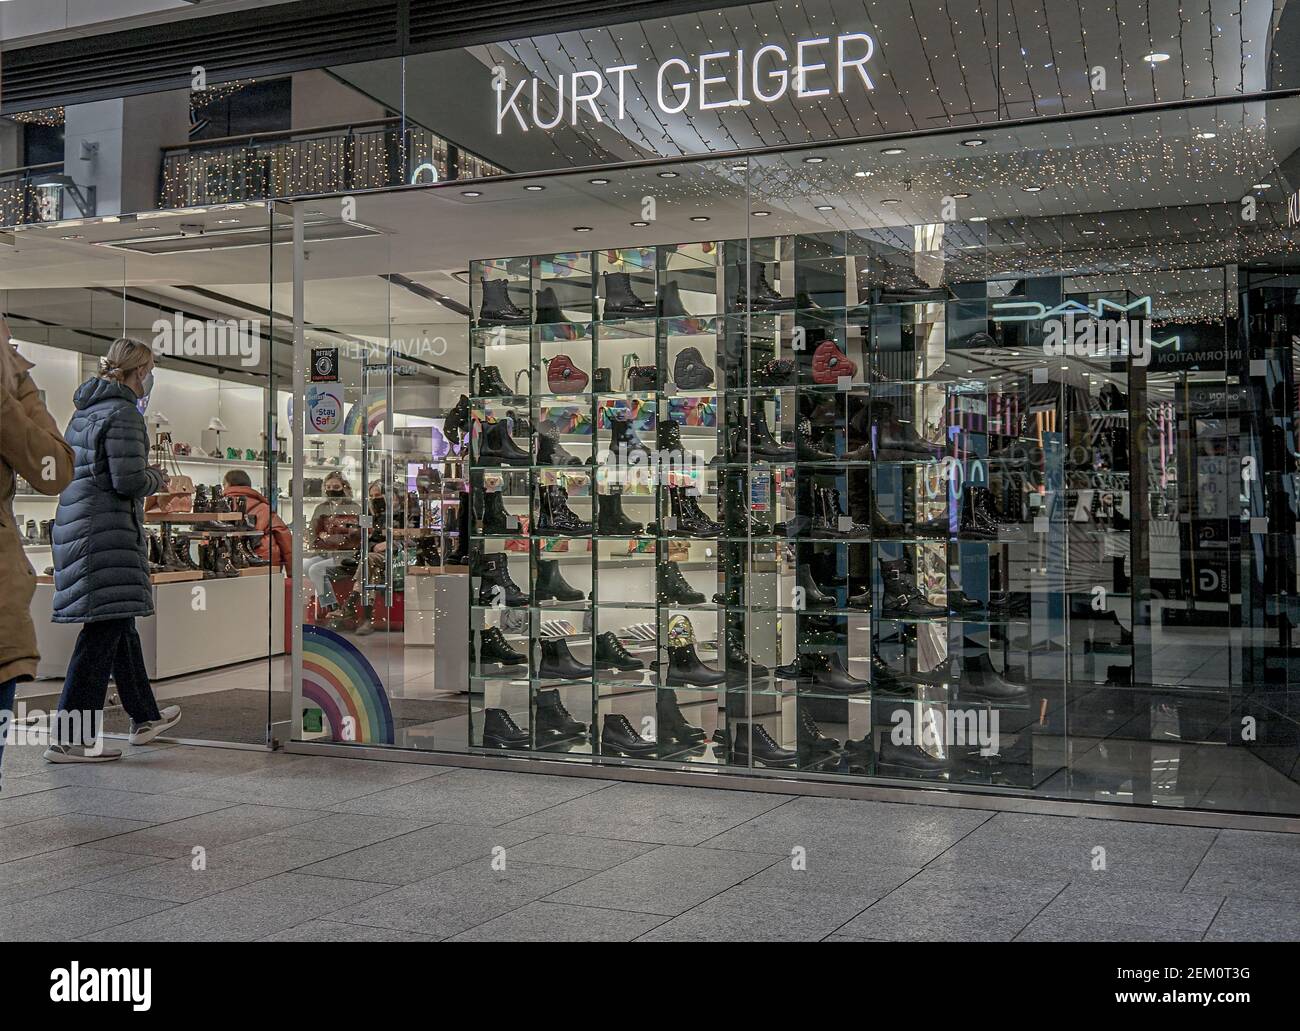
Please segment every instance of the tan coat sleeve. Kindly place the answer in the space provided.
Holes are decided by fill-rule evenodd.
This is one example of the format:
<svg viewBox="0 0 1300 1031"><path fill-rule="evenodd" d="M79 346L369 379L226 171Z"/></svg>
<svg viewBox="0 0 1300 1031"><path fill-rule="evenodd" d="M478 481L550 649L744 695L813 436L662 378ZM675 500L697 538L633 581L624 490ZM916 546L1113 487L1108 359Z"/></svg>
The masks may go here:
<svg viewBox="0 0 1300 1031"><path fill-rule="evenodd" d="M41 401L36 386L28 374L20 377L15 393L0 389L0 459L28 481L34 490L47 495L58 495L70 482L73 475L73 451L64 439L52 417Z"/></svg>

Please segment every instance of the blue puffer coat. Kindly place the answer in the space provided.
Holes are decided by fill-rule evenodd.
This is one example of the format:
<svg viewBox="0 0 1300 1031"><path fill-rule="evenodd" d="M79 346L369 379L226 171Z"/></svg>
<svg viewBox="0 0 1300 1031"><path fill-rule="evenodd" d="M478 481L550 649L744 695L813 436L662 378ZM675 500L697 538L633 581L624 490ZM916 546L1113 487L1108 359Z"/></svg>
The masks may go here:
<svg viewBox="0 0 1300 1031"><path fill-rule="evenodd" d="M81 623L151 614L153 610L142 499L161 490L167 480L149 465L148 429L136 406L137 396L125 385L96 377L84 382L74 396L76 411L64 435L75 455L74 479L61 495L52 532L55 571L54 622Z"/></svg>

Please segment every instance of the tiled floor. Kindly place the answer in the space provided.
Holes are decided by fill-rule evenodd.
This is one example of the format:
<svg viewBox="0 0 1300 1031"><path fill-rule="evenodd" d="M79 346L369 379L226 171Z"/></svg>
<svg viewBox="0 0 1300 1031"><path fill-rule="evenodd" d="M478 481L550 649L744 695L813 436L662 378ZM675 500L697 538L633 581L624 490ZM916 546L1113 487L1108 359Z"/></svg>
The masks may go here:
<svg viewBox="0 0 1300 1031"><path fill-rule="evenodd" d="M639 784L182 746L136 749L119 763L87 767L48 767L33 744L7 749L0 807L0 940L685 940L1300 940L1300 836Z"/></svg>

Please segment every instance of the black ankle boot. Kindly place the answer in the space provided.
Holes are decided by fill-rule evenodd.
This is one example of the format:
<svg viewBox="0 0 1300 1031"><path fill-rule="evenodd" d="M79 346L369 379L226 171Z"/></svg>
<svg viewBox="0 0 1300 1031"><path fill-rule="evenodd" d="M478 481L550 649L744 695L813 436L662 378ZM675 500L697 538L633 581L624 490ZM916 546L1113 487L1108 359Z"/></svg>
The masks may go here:
<svg viewBox="0 0 1300 1031"><path fill-rule="evenodd" d="M538 559L537 564L538 571L534 587L534 593L538 602L553 600L561 602L576 602L584 599L583 592L569 585L563 578L557 560Z"/></svg>
<svg viewBox="0 0 1300 1031"><path fill-rule="evenodd" d="M745 764L752 760L753 764L769 767L790 767L796 763L798 756L796 751L784 748L777 743L762 724L737 723L735 727L735 737L733 747L733 754L738 764Z"/></svg>
<svg viewBox="0 0 1300 1031"><path fill-rule="evenodd" d="M611 669L623 672L641 670L645 668L645 662L634 656L627 650L614 632L608 631L597 636L595 644L593 666L597 669L607 670Z"/></svg>
<svg viewBox="0 0 1300 1031"><path fill-rule="evenodd" d="M558 435L545 429L539 428L537 435L538 440L536 464L547 466L575 466L583 464L582 460L565 449L560 442Z"/></svg>
<svg viewBox="0 0 1300 1031"><path fill-rule="evenodd" d="M659 302L659 316L664 317L689 317L691 313L687 312L681 299L679 285L674 281L670 281L664 284Z"/></svg>
<svg viewBox="0 0 1300 1031"><path fill-rule="evenodd" d="M769 283L766 277L765 265L757 261L750 261L747 274L743 262L737 262L740 284L734 306L739 309L748 308L753 311L767 312L793 310L795 299L782 297Z"/></svg>
<svg viewBox="0 0 1300 1031"><path fill-rule="evenodd" d="M505 397L513 395L513 391L504 380L498 367L494 365L480 365L477 370L478 388L478 397Z"/></svg>
<svg viewBox="0 0 1300 1031"><path fill-rule="evenodd" d="M824 734L806 706L800 706L797 728L798 750L805 761L816 761L837 754L841 747L839 740Z"/></svg>
<svg viewBox="0 0 1300 1031"><path fill-rule="evenodd" d="M803 609L808 610L818 608L832 608L837 606L837 600L834 593L824 591L813 576L811 567L805 564L797 566L796 579L796 587L803 589Z"/></svg>
<svg viewBox="0 0 1300 1031"><path fill-rule="evenodd" d="M482 532L486 535L498 535L513 534L518 531L518 520L505 509L504 494L498 490L483 495Z"/></svg>
<svg viewBox="0 0 1300 1031"><path fill-rule="evenodd" d="M590 677L593 671L591 666L579 662L570 652L567 641L561 638L540 638L538 642L542 654L537 669L538 679L580 679Z"/></svg>
<svg viewBox="0 0 1300 1031"><path fill-rule="evenodd" d="M514 749L526 749L529 744L529 735L527 731L520 728L506 710L498 708L484 709L483 747Z"/></svg>
<svg viewBox="0 0 1300 1031"><path fill-rule="evenodd" d="M514 649L508 642L500 627L493 627L480 632L479 655L480 668L486 664L493 663L502 667L500 672L526 667L526 655Z"/></svg>
<svg viewBox="0 0 1300 1031"><path fill-rule="evenodd" d="M744 634L740 628L734 626L727 629L725 635L725 664L728 683L743 683L751 677L755 680L765 679L769 674L769 668L752 660L744 648Z"/></svg>
<svg viewBox="0 0 1300 1031"><path fill-rule="evenodd" d="M656 742L643 738L635 729L625 715L611 712L604 717L601 735L601 754L615 756L646 757L652 756L657 748Z"/></svg>
<svg viewBox="0 0 1300 1031"><path fill-rule="evenodd" d="M667 686L692 686L705 687L716 686L726 681L726 674L704 664L696 653L693 627L685 616L676 616L669 622L667 651L669 658L666 680Z"/></svg>
<svg viewBox="0 0 1300 1031"><path fill-rule="evenodd" d="M850 674L838 652L829 653L803 653L801 666L805 681L810 683L815 691L849 695L866 692L870 687L870 683Z"/></svg>
<svg viewBox="0 0 1300 1031"><path fill-rule="evenodd" d="M796 450L797 458L800 463L829 463L836 461L836 456L832 453L824 450L817 445L814 438L811 420L805 418L798 421L796 428Z"/></svg>
<svg viewBox="0 0 1300 1031"><path fill-rule="evenodd" d="M544 737L554 740L579 738L587 733L587 724L577 720L573 716L565 707L559 689L540 689L537 694L534 727L539 741Z"/></svg>
<svg viewBox="0 0 1300 1031"><path fill-rule="evenodd" d="M479 326L504 325L527 325L529 321L528 313L514 304L509 295L508 280L504 278L491 280L480 277L482 295L479 319Z"/></svg>
<svg viewBox="0 0 1300 1031"><path fill-rule="evenodd" d="M535 324L540 325L560 324L571 323L564 315L553 287L545 287L538 291L535 301Z"/></svg>
<svg viewBox="0 0 1300 1031"><path fill-rule="evenodd" d="M529 604L528 595L521 591L511 577L507 557L503 552L483 557L477 567L477 574L480 578L477 604L481 606L493 606L499 603L509 607L523 607Z"/></svg>
<svg viewBox="0 0 1300 1031"><path fill-rule="evenodd" d="M676 462L684 467L686 460L686 452L681 438L679 425L674 419L666 418L659 421L656 428L656 446L663 461Z"/></svg>
<svg viewBox="0 0 1300 1031"><path fill-rule="evenodd" d="M705 603L705 595L694 590L684 576L677 564L671 561L664 561L658 565L657 590L659 604L680 605L697 605Z"/></svg>
<svg viewBox="0 0 1300 1031"><path fill-rule="evenodd" d="M643 300L636 295L632 288L630 273L621 272L617 273L605 272L603 276L604 284L604 299L603 318L647 317L651 318L655 317L657 308L656 303Z"/></svg>
<svg viewBox="0 0 1300 1031"><path fill-rule="evenodd" d="M520 448L514 441L503 422L482 424L478 462L482 466L527 466L532 463L529 451Z"/></svg>
<svg viewBox="0 0 1300 1031"><path fill-rule="evenodd" d="M967 654L961 659L960 694L963 699L994 702L1007 702L1022 699L1029 693L1026 686L1008 680L993 666L986 650L975 655Z"/></svg>
<svg viewBox="0 0 1300 1031"><path fill-rule="evenodd" d="M743 427L738 430L734 438L733 459L737 461L794 462L798 456L797 448L783 446L773 435L767 425L765 415L760 405L755 405L756 410L751 411L748 422L748 435Z"/></svg>
<svg viewBox="0 0 1300 1031"><path fill-rule="evenodd" d="M651 453L650 449L639 437L633 428L631 420L615 416L610 421L611 434L609 451L615 464L626 464L645 461ZM638 458L633 456L643 456Z"/></svg>
<svg viewBox="0 0 1300 1031"><path fill-rule="evenodd" d="M695 497L688 494L686 487L669 487L670 511L675 521L675 529L668 532L670 536L686 536L700 538L718 537L722 527L706 515L700 507Z"/></svg>
<svg viewBox="0 0 1300 1031"><path fill-rule="evenodd" d="M627 517L622 508L622 489L611 488L609 493L597 496L597 532L602 535L613 536L635 536L644 532L644 525Z"/></svg>
<svg viewBox="0 0 1300 1031"><path fill-rule="evenodd" d="M209 545L212 558L212 571L219 577L233 577L239 575L230 560L226 538L213 538Z"/></svg>
<svg viewBox="0 0 1300 1031"><path fill-rule="evenodd" d="M592 523L580 519L569 509L567 489L553 485L539 485L538 508L536 523L537 533L573 536L589 536L592 532Z"/></svg>
<svg viewBox="0 0 1300 1031"><path fill-rule="evenodd" d="M949 759L941 759L931 755L919 746L914 744L894 745L890 731L886 730L882 733L877 758L877 766L886 774L892 770L902 770L909 773L940 774L947 772L951 765Z"/></svg>
<svg viewBox="0 0 1300 1031"><path fill-rule="evenodd" d="M704 730L689 723L680 709L676 693L668 689L662 689L657 692L656 709L656 736L660 744L674 743L690 747L702 744L707 736Z"/></svg>
<svg viewBox="0 0 1300 1031"><path fill-rule="evenodd" d="M883 585L882 618L931 618L947 615L947 607L931 604L916 584L913 576L907 569L906 560L883 560L879 563Z"/></svg>

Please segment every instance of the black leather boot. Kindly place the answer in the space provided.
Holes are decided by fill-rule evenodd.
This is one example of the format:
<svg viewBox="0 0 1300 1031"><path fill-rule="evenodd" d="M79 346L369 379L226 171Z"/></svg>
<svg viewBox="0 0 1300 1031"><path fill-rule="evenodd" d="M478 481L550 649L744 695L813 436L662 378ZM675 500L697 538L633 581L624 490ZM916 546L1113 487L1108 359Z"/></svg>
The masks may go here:
<svg viewBox="0 0 1300 1031"><path fill-rule="evenodd" d="M482 532L486 535L493 535L518 534L518 520L506 510L503 492L495 491L483 495Z"/></svg>
<svg viewBox="0 0 1300 1031"><path fill-rule="evenodd" d="M479 661L480 667L487 664L496 664L502 668L499 672L525 668L527 657L510 645L500 627L492 627L481 632L479 643Z"/></svg>
<svg viewBox="0 0 1300 1031"><path fill-rule="evenodd" d="M684 576L677 564L671 561L665 561L658 564L657 595L659 604L680 605L697 605L705 603L705 595L694 590Z"/></svg>
<svg viewBox="0 0 1300 1031"><path fill-rule="evenodd" d="M554 485L539 485L538 509L535 528L537 533L573 536L589 536L592 532L592 523L580 519L569 508L567 491L562 487Z"/></svg>
<svg viewBox="0 0 1300 1031"><path fill-rule="evenodd" d="M660 455L661 461L674 462L684 466L686 462L686 451L681 438L679 424L673 419L666 418L659 421L656 428L656 445Z"/></svg>
<svg viewBox="0 0 1300 1031"><path fill-rule="evenodd" d="M742 262L737 262L741 285L738 291L735 304L736 308L767 312L793 310L795 302L793 298L782 297L769 283L766 277L765 264L752 260L748 265L748 275Z"/></svg>
<svg viewBox="0 0 1300 1031"><path fill-rule="evenodd" d="M478 463L482 466L527 466L532 463L529 451L520 448L513 439L508 431L504 422L482 424Z"/></svg>
<svg viewBox="0 0 1300 1031"><path fill-rule="evenodd" d="M587 724L577 720L565 707L559 689L550 688L539 690L536 699L536 712L534 722L534 729L540 741L544 737L554 740L566 740L584 736L587 732Z"/></svg>
<svg viewBox="0 0 1300 1031"><path fill-rule="evenodd" d="M543 638L538 639L541 655L537 670L538 679L583 679L591 676L593 671L591 666L579 662L570 652L567 641L561 638Z"/></svg>
<svg viewBox="0 0 1300 1031"><path fill-rule="evenodd" d="M218 577L233 577L239 575L230 560L226 538L214 538L210 543L210 551L213 557L212 561L213 565L212 570Z"/></svg>
<svg viewBox="0 0 1300 1031"><path fill-rule="evenodd" d="M998 524L990 517L986 506L981 503L983 496L988 494L987 489L980 486L968 484L963 491L962 504L959 525L959 536L972 540L998 540Z"/></svg>
<svg viewBox="0 0 1300 1031"><path fill-rule="evenodd" d="M622 489L610 488L609 494L597 494L597 531L600 535L613 536L635 536L644 533L644 524L633 520L626 516L622 507Z"/></svg>
<svg viewBox="0 0 1300 1031"><path fill-rule="evenodd" d="M737 723L734 729L733 755L737 764L747 764L752 760L753 765L784 768L794 766L799 754L794 750L784 748L775 741L764 726L758 723Z"/></svg>
<svg viewBox="0 0 1300 1031"><path fill-rule="evenodd" d="M545 287L537 292L535 303L535 324L540 325L562 324L571 323L564 315L553 287Z"/></svg>
<svg viewBox="0 0 1300 1031"><path fill-rule="evenodd" d="M755 406L757 410L751 411L748 423L748 436L744 428L740 428L735 435L733 450L733 461L794 462L798 458L797 448L783 446L771 433L761 406Z"/></svg>
<svg viewBox="0 0 1300 1031"><path fill-rule="evenodd" d="M539 558L537 562L537 575L534 587L534 593L538 602L553 600L561 602L575 602L584 600L583 592L569 585L563 578L557 560L548 560Z"/></svg>
<svg viewBox="0 0 1300 1031"><path fill-rule="evenodd" d="M659 316L664 317L689 317L691 313L687 312L681 299L679 285L674 281L669 281L663 285L659 302Z"/></svg>
<svg viewBox="0 0 1300 1031"><path fill-rule="evenodd" d="M159 541L158 556L156 561L170 571L178 571L190 568L180 558L176 549L176 539L169 534L165 536Z"/></svg>
<svg viewBox="0 0 1300 1031"><path fill-rule="evenodd" d="M1007 680L992 664L988 653L984 651L976 654L966 654L961 658L960 695L962 699L995 702L1009 702L1025 699L1029 689L1024 685Z"/></svg>
<svg viewBox="0 0 1300 1031"><path fill-rule="evenodd" d="M508 280L504 278L491 280L480 277L482 295L479 319L479 326L504 325L526 325L530 322L528 313L514 304L509 295Z"/></svg>
<svg viewBox="0 0 1300 1031"><path fill-rule="evenodd" d="M796 448L797 458L800 463L829 463L836 461L836 456L832 453L824 450L816 444L811 421L805 418L799 420L796 426Z"/></svg>
<svg viewBox="0 0 1300 1031"><path fill-rule="evenodd" d="M480 365L477 370L478 386L478 397L505 397L513 395L513 391L504 380L498 367L494 365Z"/></svg>
<svg viewBox="0 0 1300 1031"><path fill-rule="evenodd" d="M519 727L506 710L498 708L484 709L483 742L484 747L515 749L526 749L529 744L529 735L527 731Z"/></svg>
<svg viewBox="0 0 1300 1031"><path fill-rule="evenodd" d="M661 689L657 692L656 705L656 736L660 744L674 743L690 747L701 745L707 736L704 730L689 723L680 709L676 693L668 689Z"/></svg>
<svg viewBox="0 0 1300 1031"><path fill-rule="evenodd" d="M824 734L810 712L807 706L800 706L797 733L798 751L803 762L816 762L837 754L841 747L839 740Z"/></svg>
<svg viewBox="0 0 1300 1031"><path fill-rule="evenodd" d="M456 510L457 530L455 541L455 550L447 555L447 564L462 566L469 564L469 539L471 504L471 495L466 491L461 491L458 497L458 502Z"/></svg>
<svg viewBox="0 0 1300 1031"><path fill-rule="evenodd" d="M796 575L796 587L801 588L803 592L802 605L803 610L819 608L832 608L837 606L837 600L834 594L825 592L814 578L810 566L801 563L797 568Z"/></svg>
<svg viewBox="0 0 1300 1031"><path fill-rule="evenodd" d="M881 560L880 565L883 588L882 618L930 618L947 615L947 607L931 604L915 582L913 575L908 571L905 560Z"/></svg>
<svg viewBox="0 0 1300 1031"><path fill-rule="evenodd" d="M613 460L616 464L626 464L645 461L651 453L650 449L639 437L633 428L630 420L616 416L610 419L611 436L609 449ZM634 459L634 455L644 456Z"/></svg>
<svg viewBox="0 0 1300 1031"><path fill-rule="evenodd" d="M604 299L603 318L655 317L658 307L654 302L642 300L633 292L630 273L620 272L603 274L604 286Z"/></svg>
<svg viewBox="0 0 1300 1031"><path fill-rule="evenodd" d="M914 678L903 672L894 669L873 645L871 657L871 683L875 690L891 694L910 695L918 685Z"/></svg>
<svg viewBox="0 0 1300 1031"><path fill-rule="evenodd" d="M237 571L247 568L247 564L242 546L242 539L234 537L228 537L223 541L228 559L232 567ZM164 548L164 554L170 557L173 567L178 564L174 554L170 548Z"/></svg>
<svg viewBox="0 0 1300 1031"><path fill-rule="evenodd" d="M602 755L641 757L652 757L658 747L656 742L643 738L623 714L611 713L604 716L601 737L601 751Z"/></svg>
<svg viewBox="0 0 1300 1031"><path fill-rule="evenodd" d="M875 458L880 461L914 461L935 458L938 448L919 436L910 423L904 423L897 418L892 404L876 400L874 404L872 433L876 449Z"/></svg>
<svg viewBox="0 0 1300 1031"><path fill-rule="evenodd" d="M614 632L608 631L597 636L595 644L593 665L595 669L607 670L611 669L623 672L642 670L646 665L644 661L634 656L627 650Z"/></svg>
<svg viewBox="0 0 1300 1031"><path fill-rule="evenodd" d="M910 773L917 773L937 775L947 772L951 765L949 760L935 757L916 744L897 745L893 743L890 731L886 730L882 733L877 758L877 764L881 771L901 770Z"/></svg>
<svg viewBox="0 0 1300 1031"><path fill-rule="evenodd" d="M684 487L669 487L670 511L675 521L675 528L669 532L669 536L704 538L718 537L722 527L705 514L694 497L687 493L688 488Z"/></svg>
<svg viewBox="0 0 1300 1031"><path fill-rule="evenodd" d="M745 475L741 472L733 471L726 474L721 497L723 524L727 535L733 537L764 537L772 535L772 527L754 515L750 504Z"/></svg>
<svg viewBox="0 0 1300 1031"><path fill-rule="evenodd" d="M707 687L716 686L726 681L726 674L703 663L698 657L694 644L690 643L677 647L668 647L669 662L666 683L670 686L686 686Z"/></svg>
<svg viewBox="0 0 1300 1031"><path fill-rule="evenodd" d="M508 607L523 607L529 605L529 598L511 578L507 557L503 552L483 557L478 565L477 574L480 578L477 604L481 606L492 606L499 602Z"/></svg>
<svg viewBox="0 0 1300 1031"><path fill-rule="evenodd" d="M560 442L558 435L543 428L539 427L537 435L537 464L547 466L577 466L583 464L582 460L565 449Z"/></svg>
<svg viewBox="0 0 1300 1031"><path fill-rule="evenodd" d="M752 660L745 650L743 630L733 625L726 630L724 642L726 675L728 682L733 684L746 682L751 677L755 680L765 679L771 673L767 667Z"/></svg>
<svg viewBox="0 0 1300 1031"><path fill-rule="evenodd" d="M864 693L870 688L870 683L850 674L838 652L827 653L803 653L801 664L805 683L811 683L814 691L848 695Z"/></svg>

